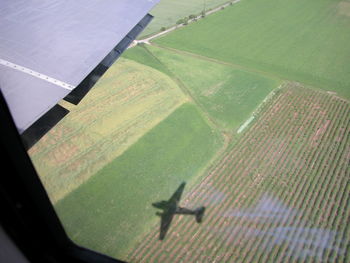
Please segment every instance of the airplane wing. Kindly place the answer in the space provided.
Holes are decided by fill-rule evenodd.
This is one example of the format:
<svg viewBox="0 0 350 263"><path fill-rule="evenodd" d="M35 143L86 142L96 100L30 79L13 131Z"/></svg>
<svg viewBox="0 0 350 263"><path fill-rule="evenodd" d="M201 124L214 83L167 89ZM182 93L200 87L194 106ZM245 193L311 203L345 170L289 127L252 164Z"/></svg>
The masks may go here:
<svg viewBox="0 0 350 263"><path fill-rule="evenodd" d="M168 213L163 213L162 212L161 217L160 234L159 239L162 240L164 239L169 228L173 218L175 214L174 213L166 212Z"/></svg>
<svg viewBox="0 0 350 263"><path fill-rule="evenodd" d="M169 202L173 203L174 202L178 203L180 200L184 189L186 184L184 181L178 188L174 194L173 194L169 200Z"/></svg>
<svg viewBox="0 0 350 263"><path fill-rule="evenodd" d="M129 45L152 19L148 12L159 0L106 0L102 1L90 0L76 0L72 1L62 0L39 1L35 0L2 0L0 7L0 85L1 91L6 100L14 121L20 134L30 143L31 137L37 137L59 121L69 111L56 104L63 98L72 103L78 103L98 79ZM35 128L35 124L47 114L50 114L40 122L47 127Z"/></svg>

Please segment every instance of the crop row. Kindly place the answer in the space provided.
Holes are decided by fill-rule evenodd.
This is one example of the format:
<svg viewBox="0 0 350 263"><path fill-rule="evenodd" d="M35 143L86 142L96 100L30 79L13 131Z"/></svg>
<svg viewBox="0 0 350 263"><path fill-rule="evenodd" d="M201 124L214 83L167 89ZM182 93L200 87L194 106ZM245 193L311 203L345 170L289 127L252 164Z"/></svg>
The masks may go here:
<svg viewBox="0 0 350 263"><path fill-rule="evenodd" d="M230 170L231 171L234 164L233 160L234 160L237 155L238 158L239 153L243 151L247 151L249 149L242 143L237 151L233 151L229 154L224 157L222 162L215 168L211 171L206 179L205 178L198 188L200 189L191 193L183 199L190 199L192 203L197 203L197 200L204 201L202 196L204 194L208 195L208 192L204 192L200 190L201 185L207 185L211 181L213 176L215 176L214 185L218 184L220 186L225 186L225 182L221 182L230 178L227 176L221 176L222 172L226 170ZM146 251L154 256L152 249L147 249L140 251L140 253L144 259L147 258L147 254L145 254ZM172 230L177 226L175 221L172 226ZM157 235L153 235L155 240L157 240ZM211 218L206 217L206 221L209 221ZM261 139L260 144L261 144L265 141ZM186 230L191 226L187 226ZM228 167L225 166L228 164ZM198 195L199 192L201 195ZM182 225L179 227L183 227ZM259 148L263 149L262 147ZM214 214L216 213L211 213Z"/></svg>
<svg viewBox="0 0 350 263"><path fill-rule="evenodd" d="M332 262L344 262L348 256L344 251L349 244L347 221L349 217L349 154L350 132L349 121L350 115L348 103L320 92L299 87L286 87L261 114L259 118L241 138L203 178L201 182L184 196L182 204L186 206L206 205L208 210L202 225L195 225L192 218L179 217L175 218L164 241L158 241L158 227L143 239L138 246L129 256L131 262L161 262L165 260L173 262L211 262L215 261L230 262L277 262L325 260ZM322 235L329 239L326 243L319 244ZM259 205L264 196L269 202Z"/></svg>
<svg viewBox="0 0 350 263"><path fill-rule="evenodd" d="M135 258L135 256L137 260L141 258L145 258L146 251L149 251L148 245L152 242L156 242L158 237L158 230L156 230L149 235L144 239L142 240L142 244L139 246L131 253L130 258ZM199 188L203 185L207 185L211 181L213 176L215 175L216 176L218 172L223 165L229 164L231 163L234 156L233 154L227 154L220 160L219 164L211 169L211 170L198 187ZM183 199L186 200L190 200L194 203L199 199L196 191L191 191L193 192L188 192L186 195ZM240 144L240 145L236 152L238 155L238 153L244 146L244 144ZM179 221L174 221L171 227L173 228L177 223ZM251 133L247 135L248 138L252 137L252 133ZM280 97L276 99L279 101ZM256 127L256 124L252 125Z"/></svg>

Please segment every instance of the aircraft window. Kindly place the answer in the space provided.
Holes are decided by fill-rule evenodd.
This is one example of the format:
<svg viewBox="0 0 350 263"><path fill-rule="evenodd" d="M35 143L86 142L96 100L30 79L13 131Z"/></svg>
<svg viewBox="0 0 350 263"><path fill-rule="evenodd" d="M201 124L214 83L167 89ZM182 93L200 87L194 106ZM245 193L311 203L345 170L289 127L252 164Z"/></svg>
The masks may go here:
<svg viewBox="0 0 350 263"><path fill-rule="evenodd" d="M150 12L155 18L113 65L110 57L100 65L106 72L76 105L62 99L54 109L60 118L50 117L53 128L45 130L45 135L29 147L28 152L55 209L69 237L79 245L128 262L350 262L350 73L350 2L343 0L296 1L278 0L163 0ZM26 73L27 80L38 71L49 85L62 79L35 68L31 73ZM0 79L10 71L5 58L0 57ZM129 45L131 38L124 38L119 47ZM72 84L62 81L63 91ZM109 56L118 56L121 52L115 49ZM20 73L17 69L11 80ZM36 84L43 80L35 77Z"/></svg>

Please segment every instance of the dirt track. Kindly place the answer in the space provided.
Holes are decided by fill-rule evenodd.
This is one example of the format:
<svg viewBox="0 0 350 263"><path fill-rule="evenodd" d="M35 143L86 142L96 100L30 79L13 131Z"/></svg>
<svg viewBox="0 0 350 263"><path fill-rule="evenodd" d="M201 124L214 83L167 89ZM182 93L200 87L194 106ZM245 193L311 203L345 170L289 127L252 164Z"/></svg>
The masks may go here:
<svg viewBox="0 0 350 263"><path fill-rule="evenodd" d="M134 40L130 46L127 48L131 48L135 46L140 43L149 44L151 44L150 41L161 36L173 31L177 29L186 26L183 24L179 24L181 25L176 25L171 27L164 31L162 31L146 38L139 40ZM234 4L239 2L242 0L235 0L231 2L229 2L211 10L206 12L205 15L206 16L221 10L223 8L229 7L231 3ZM189 24L195 22L200 19L202 19L204 18L200 15L195 18L189 20L188 23Z"/></svg>

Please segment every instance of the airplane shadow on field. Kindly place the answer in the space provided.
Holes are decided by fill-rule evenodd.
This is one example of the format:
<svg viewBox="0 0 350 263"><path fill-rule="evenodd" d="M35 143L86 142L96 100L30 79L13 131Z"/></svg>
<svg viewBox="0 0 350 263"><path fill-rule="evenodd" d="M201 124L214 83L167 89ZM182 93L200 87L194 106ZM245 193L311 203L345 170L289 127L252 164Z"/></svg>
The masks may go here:
<svg viewBox="0 0 350 263"><path fill-rule="evenodd" d="M178 188L168 201L163 201L152 203L153 207L163 210L162 212L158 212L155 214L161 217L160 232L159 239L162 240L164 239L172 221L173 217L177 214L190 215L194 215L197 223L201 223L205 212L205 207L203 206L193 210L185 208L179 206L179 202L184 189L186 184L184 181Z"/></svg>

